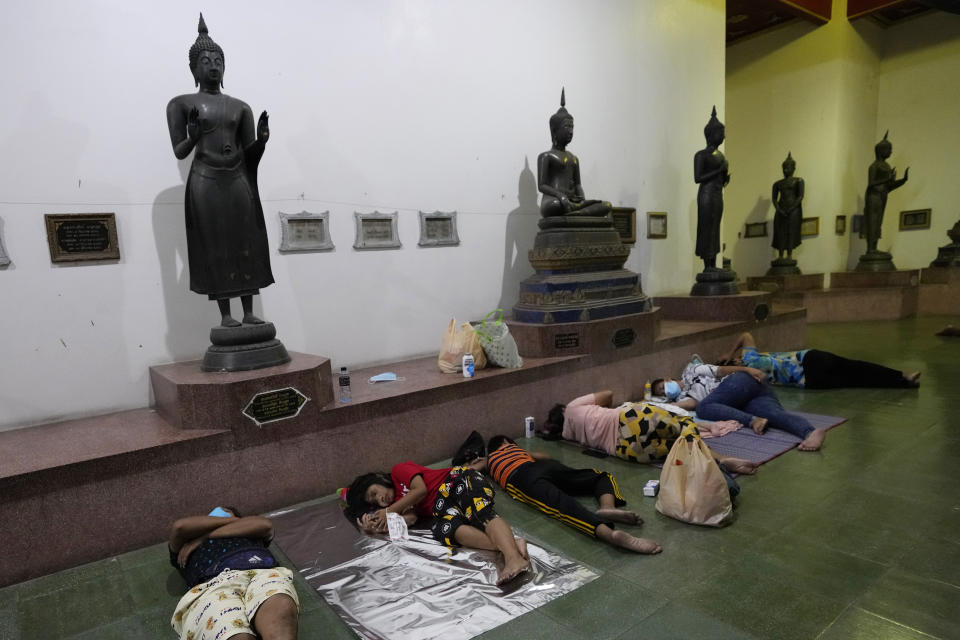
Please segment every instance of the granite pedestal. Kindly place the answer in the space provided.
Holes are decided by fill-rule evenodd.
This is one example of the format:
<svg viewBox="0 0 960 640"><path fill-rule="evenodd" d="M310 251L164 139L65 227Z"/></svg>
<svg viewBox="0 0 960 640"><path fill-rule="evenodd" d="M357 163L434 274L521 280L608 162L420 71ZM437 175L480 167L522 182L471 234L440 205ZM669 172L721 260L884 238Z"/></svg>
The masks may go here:
<svg viewBox="0 0 960 640"><path fill-rule="evenodd" d="M767 291L775 294L782 293L791 293L801 291L823 289L824 277L823 273L809 274L798 274L772 275L768 274L764 276L748 277L747 282L747 289L753 291Z"/></svg>
<svg viewBox="0 0 960 640"><path fill-rule="evenodd" d="M960 266L953 267L932 267L922 269L920 277L918 312L921 315L960 315Z"/></svg>
<svg viewBox="0 0 960 640"><path fill-rule="evenodd" d="M916 287L919 282L920 270L898 270L874 272L851 271L841 272L831 272L830 277L830 289L850 288L899 287Z"/></svg>
<svg viewBox="0 0 960 640"><path fill-rule="evenodd" d="M749 291L730 295L706 296L657 296L654 303L661 308L661 318L667 320L733 322L767 318L773 296L770 292Z"/></svg>
<svg viewBox="0 0 960 640"><path fill-rule="evenodd" d="M293 352L289 363L253 371L213 373L201 371L200 361L177 363L150 367L150 378L156 400L156 409L169 424L180 429L229 429L235 431L257 429L258 423L243 413L258 394L294 389L308 400L298 400L293 392L278 393L271 397L262 397L255 407L259 410L259 414L250 409L248 413L270 419L271 415L285 415L296 411L296 415L280 418L276 420L308 423L315 420L320 409L333 401L331 366L328 358Z"/></svg>

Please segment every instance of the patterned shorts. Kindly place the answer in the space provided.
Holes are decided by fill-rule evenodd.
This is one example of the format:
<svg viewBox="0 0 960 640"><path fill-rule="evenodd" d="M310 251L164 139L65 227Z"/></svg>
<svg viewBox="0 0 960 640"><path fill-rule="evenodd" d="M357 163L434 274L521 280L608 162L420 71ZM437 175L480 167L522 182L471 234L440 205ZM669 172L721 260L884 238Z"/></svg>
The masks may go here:
<svg viewBox="0 0 960 640"><path fill-rule="evenodd" d="M497 516L493 506L494 491L488 480L479 472L465 467L455 467L439 490L433 511L434 519L432 530L434 538L449 547L457 546L454 534L460 526L469 525L484 531L488 522Z"/></svg>
<svg viewBox="0 0 960 640"><path fill-rule="evenodd" d="M259 606L273 595L282 594L290 596L299 608L299 604L290 569L282 567L268 569L226 570L210 580L194 587L181 598L171 620L172 627L182 640L223 640L240 633L256 635L252 629L251 622Z"/></svg>
<svg viewBox="0 0 960 640"><path fill-rule="evenodd" d="M665 460L673 443L680 435L683 428L691 425L695 428L695 421L690 417L677 415L659 407L645 403L633 403L621 409L619 420L619 439L616 449L616 456L626 460L641 463Z"/></svg>

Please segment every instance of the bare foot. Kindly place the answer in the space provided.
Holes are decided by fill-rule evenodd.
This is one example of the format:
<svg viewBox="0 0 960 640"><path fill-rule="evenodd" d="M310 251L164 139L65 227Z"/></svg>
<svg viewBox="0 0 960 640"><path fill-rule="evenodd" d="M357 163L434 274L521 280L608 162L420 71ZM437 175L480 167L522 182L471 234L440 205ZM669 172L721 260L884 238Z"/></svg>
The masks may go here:
<svg viewBox="0 0 960 640"><path fill-rule="evenodd" d="M242 324L230 316L222 316L221 327L227 327L229 328L238 327Z"/></svg>
<svg viewBox="0 0 960 640"><path fill-rule="evenodd" d="M919 387L919 378L922 372L920 371L915 371L908 374L904 374L903 376L907 386L910 387Z"/></svg>
<svg viewBox="0 0 960 640"><path fill-rule="evenodd" d="M515 542L522 558L529 560L529 555L527 547L527 543L524 538L516 537Z"/></svg>
<svg viewBox="0 0 960 640"><path fill-rule="evenodd" d="M719 461L726 467L728 471L735 473L750 475L754 474L759 466L756 462L744 459L730 457L726 457Z"/></svg>
<svg viewBox="0 0 960 640"><path fill-rule="evenodd" d="M625 524L638 526L643 523L643 519L636 513L632 511L617 508L597 509L595 514L602 519Z"/></svg>
<svg viewBox="0 0 960 640"><path fill-rule="evenodd" d="M826 431L821 428L817 428L807 436L808 437L798 445L799 450L804 451L815 451L819 450L825 439Z"/></svg>
<svg viewBox="0 0 960 640"><path fill-rule="evenodd" d="M497 586L502 586L530 569L530 561L519 556L515 561L507 562L502 570L498 572Z"/></svg>
<svg viewBox="0 0 960 640"><path fill-rule="evenodd" d="M615 530L612 534L612 544L628 550L643 554L656 554L662 552L662 547L655 541L648 539L635 537L621 530Z"/></svg>
<svg viewBox="0 0 960 640"><path fill-rule="evenodd" d="M755 433L759 434L763 434L767 428L768 420L764 418L758 416L751 419L751 427Z"/></svg>

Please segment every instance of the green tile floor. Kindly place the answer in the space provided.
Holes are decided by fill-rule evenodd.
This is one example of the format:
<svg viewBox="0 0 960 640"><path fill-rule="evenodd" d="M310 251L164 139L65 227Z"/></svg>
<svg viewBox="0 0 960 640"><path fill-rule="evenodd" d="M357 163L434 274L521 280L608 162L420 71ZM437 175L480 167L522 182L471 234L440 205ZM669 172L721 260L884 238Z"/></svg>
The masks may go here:
<svg viewBox="0 0 960 640"><path fill-rule="evenodd" d="M907 639L960 637L960 499L956 478L960 467L960 340L933 336L949 319L940 317L850 324L824 324L808 326L807 343L822 349L923 372L920 390L780 391L786 408L847 417L849 421L830 432L825 448L817 454L792 451L763 466L757 476L743 478L736 523L721 530L697 528L662 517L654 511L654 499L642 497L641 487L657 470L610 459L588 458L572 447L537 441L528 443L573 466L594 466L614 472L630 505L647 519L637 533L660 540L666 550L656 557L624 554L587 538L504 496L498 500L498 512L530 536L600 570L601 578L481 637L493 639L660 638ZM167 621L185 586L169 565L162 544L0 589L0 640L158 639L174 637ZM325 603L301 581L301 639L355 637Z"/></svg>

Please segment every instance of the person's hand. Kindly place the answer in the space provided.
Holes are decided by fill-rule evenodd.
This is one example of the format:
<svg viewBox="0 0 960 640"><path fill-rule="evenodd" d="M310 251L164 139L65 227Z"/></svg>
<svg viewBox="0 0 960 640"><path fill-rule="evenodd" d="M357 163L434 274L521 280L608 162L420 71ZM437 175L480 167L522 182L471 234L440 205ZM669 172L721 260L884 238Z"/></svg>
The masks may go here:
<svg viewBox="0 0 960 640"><path fill-rule="evenodd" d="M193 106L188 114L187 129L187 136L192 141L196 141L199 137L200 133L199 122L199 112L196 106Z"/></svg>
<svg viewBox="0 0 960 640"><path fill-rule="evenodd" d="M905 183L908 179L909 173L909 168L908 166L904 173L903 180Z"/></svg>
<svg viewBox="0 0 960 640"><path fill-rule="evenodd" d="M257 134L258 140L267 141L269 137L269 123L268 125L269 116L267 112L263 111L259 118L257 128Z"/></svg>
<svg viewBox="0 0 960 640"><path fill-rule="evenodd" d="M762 384L766 382L766 374L762 371L755 368L748 367L747 372L756 380Z"/></svg>
<svg viewBox="0 0 960 640"><path fill-rule="evenodd" d="M186 543L179 549L177 562L180 568L184 568L191 553L199 547L204 542L206 538L205 536L201 536Z"/></svg>

